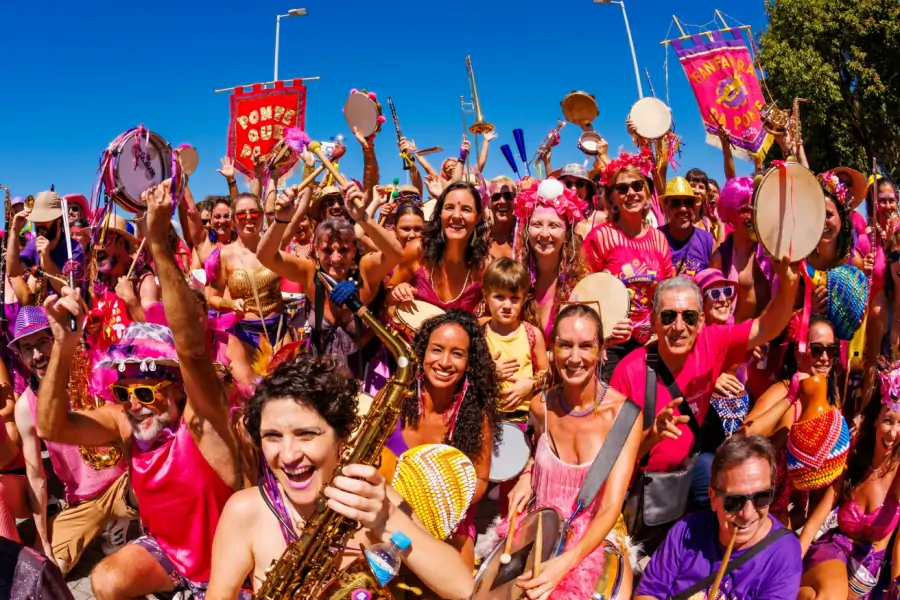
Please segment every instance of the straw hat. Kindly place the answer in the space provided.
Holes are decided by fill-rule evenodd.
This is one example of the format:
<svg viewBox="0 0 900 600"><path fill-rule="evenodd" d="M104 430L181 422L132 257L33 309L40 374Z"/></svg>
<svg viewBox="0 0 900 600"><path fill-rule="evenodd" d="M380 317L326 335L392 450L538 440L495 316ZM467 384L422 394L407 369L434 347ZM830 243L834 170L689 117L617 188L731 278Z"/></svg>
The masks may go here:
<svg viewBox="0 0 900 600"><path fill-rule="evenodd" d="M659 200L662 202L670 198L699 198L685 178L681 177L676 177L669 180L667 183L664 194L659 196Z"/></svg>
<svg viewBox="0 0 900 600"><path fill-rule="evenodd" d="M61 202L58 194L53 191L40 192L35 198L31 212L26 219L31 222L41 223L54 221L62 216Z"/></svg>
<svg viewBox="0 0 900 600"><path fill-rule="evenodd" d="M851 197L848 206L851 210L856 208L865 198L868 190L868 183L865 176L861 172L848 167L840 166L830 170L845 182L849 181L848 187Z"/></svg>
<svg viewBox="0 0 900 600"><path fill-rule="evenodd" d="M126 248L129 253L133 253L138 245L137 239L135 237L129 230L126 220L118 214L111 214L106 222L108 224L107 231L114 231L122 237L126 242Z"/></svg>

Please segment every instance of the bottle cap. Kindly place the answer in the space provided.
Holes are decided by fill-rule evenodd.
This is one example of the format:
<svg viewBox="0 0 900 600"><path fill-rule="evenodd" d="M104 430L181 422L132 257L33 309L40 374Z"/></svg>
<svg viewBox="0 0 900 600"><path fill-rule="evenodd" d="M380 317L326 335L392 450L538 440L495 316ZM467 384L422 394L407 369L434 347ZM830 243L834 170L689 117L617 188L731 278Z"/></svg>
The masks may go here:
<svg viewBox="0 0 900 600"><path fill-rule="evenodd" d="M410 547L411 541L403 532L397 531L391 537L391 542L395 544L400 550L404 551Z"/></svg>

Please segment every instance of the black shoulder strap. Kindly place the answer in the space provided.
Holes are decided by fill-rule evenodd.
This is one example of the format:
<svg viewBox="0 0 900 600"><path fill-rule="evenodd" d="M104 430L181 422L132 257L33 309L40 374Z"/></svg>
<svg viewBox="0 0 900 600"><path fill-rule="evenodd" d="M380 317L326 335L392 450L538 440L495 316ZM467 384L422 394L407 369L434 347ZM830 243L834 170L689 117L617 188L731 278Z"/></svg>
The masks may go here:
<svg viewBox="0 0 900 600"><path fill-rule="evenodd" d="M607 479L629 435L641 409L635 402L627 398L618 413L612 427L601 448L591 465L577 498L577 505L584 508L591 504Z"/></svg>
<svg viewBox="0 0 900 600"><path fill-rule="evenodd" d="M723 577L729 574L746 563L762 551L773 543L789 534L793 534L792 531L782 527L769 533L765 538L735 559L729 562L724 571ZM706 591L712 584L716 577L717 573L713 572L706 577L689 588L672 597L672 600L686 600L692 596L702 591Z"/></svg>

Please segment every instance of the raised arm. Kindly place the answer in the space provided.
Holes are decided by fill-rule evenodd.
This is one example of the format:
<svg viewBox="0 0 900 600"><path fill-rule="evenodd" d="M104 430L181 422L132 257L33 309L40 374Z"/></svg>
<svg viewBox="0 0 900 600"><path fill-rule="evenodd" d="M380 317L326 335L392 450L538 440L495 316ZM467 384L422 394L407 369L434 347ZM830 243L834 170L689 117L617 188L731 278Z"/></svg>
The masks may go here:
<svg viewBox="0 0 900 600"><path fill-rule="evenodd" d="M15 215L11 222L9 231L4 232L7 238L6 257L7 276L11 278L20 277L25 273L25 269L20 257L21 249L19 233L24 226L28 216L30 215L31 210L27 208Z"/></svg>
<svg viewBox="0 0 900 600"><path fill-rule="evenodd" d="M310 188L301 191L298 199L295 189L289 188L275 200L275 218L265 232L257 248L257 257L260 263L280 276L293 281L306 285L315 270L315 264L311 259L304 257L297 257L283 251L283 240L290 224L299 221L307 213L311 196Z"/></svg>
<svg viewBox="0 0 900 600"><path fill-rule="evenodd" d="M753 321L749 340L747 344L747 350L751 351L758 346L762 346L775 338L782 332L789 322L793 312L793 307L799 281L798 270L799 263L791 264L786 257L776 264L776 274L779 278L779 284L778 291L761 316Z"/></svg>
<svg viewBox="0 0 900 600"><path fill-rule="evenodd" d="M479 172L483 172L488 158L489 150L489 145L492 140L496 139L498 134L494 131L483 134L483 144L481 145L479 155L477 161L477 169Z"/></svg>
<svg viewBox="0 0 900 600"><path fill-rule="evenodd" d="M22 451L26 465L26 476L28 487L28 499L33 515L38 537L43 553L52 559L52 545L50 544L47 525L47 485L42 456L41 441L37 434L27 398L24 393L16 403L15 410L16 424L20 433L22 442ZM5 427L3 434L5 436Z"/></svg>
<svg viewBox="0 0 900 600"><path fill-rule="evenodd" d="M361 201L363 195L355 183L349 182L343 186L341 191L345 201L344 205L347 212L357 223L379 251L368 254L360 261L360 268L363 279L364 287L370 289L374 298L374 292L394 267L398 265L403 255L404 250L399 241L393 233L387 231L374 220L370 219L365 209L357 204L357 200ZM368 193L370 201L375 192L374 188L370 188Z"/></svg>
<svg viewBox="0 0 900 600"><path fill-rule="evenodd" d="M207 232L203 224L198 210L189 186L185 186L185 197L184 202L180 203L178 207L178 214L182 229L185 234L185 240L192 250L200 246L207 237Z"/></svg>

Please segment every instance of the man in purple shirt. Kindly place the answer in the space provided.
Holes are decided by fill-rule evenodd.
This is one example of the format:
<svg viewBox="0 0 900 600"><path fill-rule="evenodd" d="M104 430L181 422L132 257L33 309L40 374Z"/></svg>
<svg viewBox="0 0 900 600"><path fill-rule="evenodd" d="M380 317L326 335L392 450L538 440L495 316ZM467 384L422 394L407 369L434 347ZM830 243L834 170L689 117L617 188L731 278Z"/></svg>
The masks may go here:
<svg viewBox="0 0 900 600"><path fill-rule="evenodd" d="M717 451L712 466L710 496L713 512L699 512L691 514L673 527L646 567L635 595L636 600L663 600L672 598L713 597L738 600L785 599L797 597L802 573L800 541L767 513L774 496L775 453L771 444L765 437L736 435L728 439ZM733 550L728 564L731 568L722 578L717 595L709 593L713 580L721 567L726 548L734 536Z"/></svg>
<svg viewBox="0 0 900 600"><path fill-rule="evenodd" d="M667 182L666 193L659 198L665 212L667 222L659 228L666 237L672 252L672 262L676 275L692 277L698 272L707 268L713 254L714 238L709 232L695 227L694 222L700 209L700 198L695 194L687 180L681 177L675 177Z"/></svg>
<svg viewBox="0 0 900 600"><path fill-rule="evenodd" d="M34 237L21 250L19 236L8 236L6 254L9 277L28 277L27 270L34 266L38 266L48 274L61 277L63 268L68 259L67 243L72 247L72 258L84 268L85 262L84 250L77 240L65 238L62 221L62 212L60 198L55 191L46 191L38 194L31 208L26 208L15 214L10 229L19 232L28 220L34 225ZM58 294L61 287L56 281L48 278L51 284Z"/></svg>

